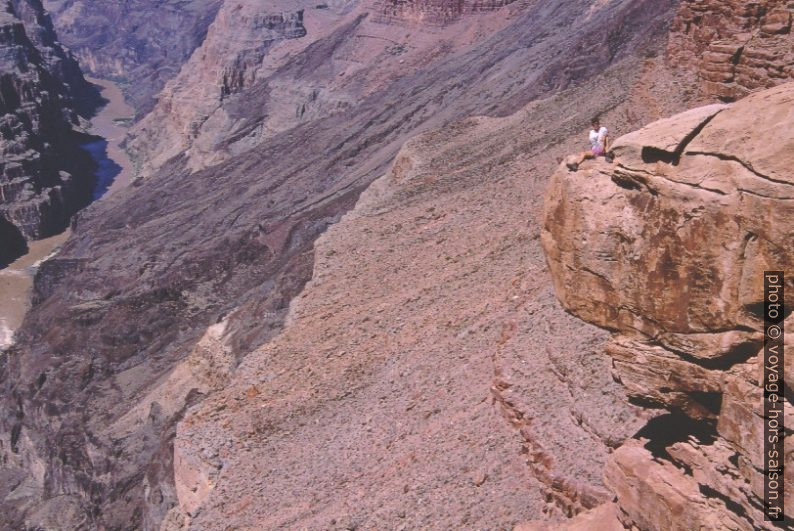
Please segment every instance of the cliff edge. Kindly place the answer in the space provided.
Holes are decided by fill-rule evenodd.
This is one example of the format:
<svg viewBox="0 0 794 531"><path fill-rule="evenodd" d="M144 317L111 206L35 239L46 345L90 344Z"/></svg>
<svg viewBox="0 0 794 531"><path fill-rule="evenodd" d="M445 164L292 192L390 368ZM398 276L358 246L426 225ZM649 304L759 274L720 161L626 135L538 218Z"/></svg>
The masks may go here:
<svg viewBox="0 0 794 531"><path fill-rule="evenodd" d="M762 325L764 270L791 270L794 262L794 176L793 83L750 95L735 104L701 107L650 125L615 141L616 163L590 162L574 173L561 166L554 175L546 193L542 241L559 300L571 314L613 332L606 352L612 359L614 377L625 386L633 402L649 408L664 408L670 413L656 418L614 453L606 466L605 481L615 495L621 523L645 529L773 529L762 513L763 390L759 384L763 370ZM790 437L786 437L786 477L790 483L794 472ZM794 282L787 278L788 309L794 301ZM785 497L787 513L792 514L794 496ZM793 427L789 402L785 402L787 425ZM784 379L788 390L793 386L791 369ZM785 324L794 325L790 313Z"/></svg>
<svg viewBox="0 0 794 531"><path fill-rule="evenodd" d="M73 129L79 124L78 109L89 105L91 91L72 56L57 43L51 23L38 2L22 0L0 7L0 237L0 267L27 251L26 241L38 239L58 233L66 227L72 214L90 202L95 181L93 161L88 154L78 148L80 141ZM78 102L78 96L86 99Z"/></svg>

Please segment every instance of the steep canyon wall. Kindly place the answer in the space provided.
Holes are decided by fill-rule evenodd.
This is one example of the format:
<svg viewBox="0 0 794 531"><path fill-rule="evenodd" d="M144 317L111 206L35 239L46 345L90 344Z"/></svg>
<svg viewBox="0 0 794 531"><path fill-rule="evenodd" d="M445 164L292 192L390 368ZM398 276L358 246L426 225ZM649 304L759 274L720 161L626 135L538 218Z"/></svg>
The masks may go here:
<svg viewBox="0 0 794 531"><path fill-rule="evenodd" d="M6 263L25 252L27 240L37 239L57 233L65 228L71 216L90 201L94 182L93 163L88 155L79 149L79 139L75 131L79 126L78 110L90 104L91 92L75 61L57 42L50 22L37 1L3 2L0 13L0 132L0 231L4 236L0 250L0 263Z"/></svg>
<svg viewBox="0 0 794 531"><path fill-rule="evenodd" d="M675 7L674 2L571 2L555 3L527 1L466 15L441 28L408 20L385 23L374 20L375 7L339 3L303 9L302 19L278 6L233 24L212 26L240 32L214 38L190 61L158 104L161 122L140 122L166 131L157 143L136 135L140 153L160 153L172 138L184 143L186 152L163 158L131 186L80 213L73 236L56 258L43 265L36 281L36 304L19 334L19 345L2 367L2 454L8 489L3 495L3 518L12 526L73 525L156 528L161 522L196 516L191 504L202 505L235 490L220 489L206 498L199 481L195 495L182 491L194 469L177 465L188 476L175 483L174 461L190 456L171 452L178 425L187 411L227 385L247 355L279 333L290 303L313 275L315 239L355 205L359 194L385 172L407 138L473 114L509 115L538 99L554 110L557 94L575 87L604 86L594 99L595 89L569 94L562 107L569 114L517 123L503 138L524 138L527 128L539 131L529 149L559 155L592 112L614 112L615 123L631 129L681 107L682 101L664 94L662 80L684 84L651 55L660 55ZM502 426L490 449L511 438L519 455L532 455L530 468L511 457L510 471L483 471L509 486L528 478L540 489L515 494L516 508L523 496L533 497L520 514L546 510L552 519L591 506L606 493L594 467L581 486L560 476L548 453L557 436L525 441L492 411L502 411L519 425L529 422L516 392L510 399L505 375L498 375L495 391L479 399L495 399L496 410L482 408L478 426ZM572 399L559 410L560 417L586 426L579 435L589 441L594 464L627 433L611 439L609 424L592 427L582 403ZM168 122L192 124L188 103L204 106L204 96L178 81L193 77L213 86L207 106L212 115L195 134ZM549 384L561 392L568 389L567 361L539 352L538 370L547 371ZM471 374L493 383L487 350ZM436 488L420 468L410 468L419 493ZM484 511L468 516L473 523L498 516L499 503L484 503ZM468 459L473 441L456 438L449 454ZM528 323L540 323L556 308L549 297ZM252 46L254 32L281 36L266 46ZM428 499L422 495L405 499L405 511L424 505ZM487 150L483 168L500 165L498 151ZM447 153L469 164L465 142ZM298 511L302 500L283 499L284 513ZM519 359L503 370L524 378ZM243 443L255 450L265 440L255 435ZM299 422L310 401L286 417ZM436 404L420 414L435 423ZM212 462L213 444L197 450ZM340 486L329 469L328 493ZM289 34L299 21L307 35ZM473 470L473 484L485 485L486 480ZM524 224L527 216L513 215L509 223ZM543 168L550 168L557 160L545 159ZM594 343L601 337L587 326ZM465 490L485 497L488 490Z"/></svg>

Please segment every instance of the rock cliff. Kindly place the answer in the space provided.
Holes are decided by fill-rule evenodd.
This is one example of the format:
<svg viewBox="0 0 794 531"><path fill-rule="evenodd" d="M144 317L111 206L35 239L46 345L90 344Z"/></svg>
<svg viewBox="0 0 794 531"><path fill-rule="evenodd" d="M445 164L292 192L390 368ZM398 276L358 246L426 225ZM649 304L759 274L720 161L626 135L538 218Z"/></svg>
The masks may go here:
<svg viewBox="0 0 794 531"><path fill-rule="evenodd" d="M774 529L762 514L762 366L763 271L790 270L794 264L794 180L792 176L794 83L746 96L736 104L701 107L658 122L618 139L613 146L617 157L613 166L602 161L586 163L577 173L560 167L554 175L547 191L542 239L559 301L573 314L613 333L607 349L615 375L635 402L649 408L663 408L670 413L656 418L610 457L605 480L615 496L621 522L646 530L691 529ZM794 460L789 434L786 430L786 479L794 481ZM786 302L791 309L794 280L788 276ZM786 405L787 430L793 421L789 396ZM794 495L785 497L788 515L794 510ZM790 370L784 382L791 388Z"/></svg>
<svg viewBox="0 0 794 531"><path fill-rule="evenodd" d="M72 57L58 45L51 27L38 2L6 2L0 15L0 136L0 221L4 236L0 250L0 264L6 263L25 251L25 240L42 238L64 229L72 215L90 201L94 182L93 164L88 154L79 149L79 138L73 129L80 123L76 112L80 106L73 96L90 97L88 87Z"/></svg>
<svg viewBox="0 0 794 531"><path fill-rule="evenodd" d="M683 0L673 24L668 52L673 66L694 69L702 80L700 89L705 96L718 98L724 101L734 101L756 90L771 87L794 79L794 34L791 29L794 16L794 6L789 2L781 0L766 0L749 2L742 0Z"/></svg>
<svg viewBox="0 0 794 531"><path fill-rule="evenodd" d="M44 0L44 5L51 14L60 39L71 48L86 72L98 77L122 82L128 99L141 116L151 108L154 98L202 42L222 0L168 0L155 2L148 0Z"/></svg>
<svg viewBox="0 0 794 531"><path fill-rule="evenodd" d="M167 84L154 109L135 129L127 144L130 151L140 164L139 172L146 176L172 158L185 152L194 170L229 157L228 150L220 149L219 144L231 138L242 117L229 114L229 107L244 99L237 96L256 81L265 59L279 41L297 39L306 35L303 19L305 8L314 8L315 3L307 2L303 4L270 2L265 6L257 1L223 3L202 44L183 67L178 76ZM307 84L309 79L291 80L290 89L299 93L302 84ZM264 109L254 109L254 115L272 111L268 102L262 102ZM242 140L249 149L252 142L246 137ZM253 109L246 109L247 115Z"/></svg>
<svg viewBox="0 0 794 531"><path fill-rule="evenodd" d="M48 12L44 8L40 0L7 0L7 10L19 18L25 27L26 35L37 49L48 72L62 83L66 92L71 98L73 103L78 104L78 110L86 113L91 112L95 103L95 92L89 84L84 79L80 66L70 51L59 42L58 36Z"/></svg>
<svg viewBox="0 0 794 531"><path fill-rule="evenodd" d="M381 20L394 22L428 24L443 26L448 24L467 14L478 13L496 10L515 1L513 0L471 0L467 1L455 0L381 0L376 5L376 13Z"/></svg>
<svg viewBox="0 0 794 531"><path fill-rule="evenodd" d="M133 131L127 146L141 164L140 173L147 175L178 154L184 153L190 168L196 170L215 164L254 147L276 133L331 115L349 112L363 97L382 90L401 76L406 76L487 37L511 22L523 6L480 14L462 19L457 15L438 27L411 26L406 18L384 16L383 6L366 2L335 2L319 4L309 1L285 4L273 1L264 6L259 1L224 2L204 42L160 96L154 110ZM309 61L294 60L297 54L313 58ZM431 8L432 2L417 3Z"/></svg>
<svg viewBox="0 0 794 531"><path fill-rule="evenodd" d="M529 149L544 156L539 175L549 171L593 112L613 112L612 121L628 130L679 108L681 103L661 89L676 81L652 55L661 53L674 2L574 0L558 3L527 1L459 19L453 35L441 34L437 26L371 23L369 13L339 5L303 10L304 37L277 40L267 50L256 76L244 76L222 100L220 127L201 132L220 160L195 158L196 143L128 188L84 210L57 258L42 265L36 280L36 304L19 333L17 349L2 362L0 438L3 467L2 519L10 527L94 526L156 528L163 520L176 526L199 505L221 522L219 508L239 491L234 479L208 494L204 461L224 464L212 455L218 443L206 416L200 416L207 446L172 453L178 424L189 409L226 387L250 353L279 333L290 302L313 275L315 239L355 205L359 194L386 171L407 138L474 114L509 115L536 100L537 121L518 121L500 137L503 143L529 138L534 143L503 153L491 142L479 171L460 181L459 198L468 185ZM462 281L457 292L463 301L441 336L414 332L423 342L399 364L369 352L397 329L374 328L374 316L355 335L364 350L357 351L329 369L329 386L317 388L299 379L281 410L255 417L260 434L246 439L241 417L230 420L231 444L259 455L279 411L303 426L287 443L310 439L311 425L301 418L337 403L314 399L325 388L335 397L345 382L362 376L363 402L344 401L341 411L313 417L326 435L354 430L344 421L347 411L383 411L390 420L378 415L358 430L395 429L393 440L407 438L403 455L411 483L401 505L391 486L372 498L393 499L389 514L420 512L417 522L427 522L446 488L484 501L470 522L510 521L487 482L516 491L505 498L521 517L546 508L551 519L595 505L606 493L595 466L627 433L611 439L612 422L593 423L587 406L569 395L569 381L578 380L600 401L618 392L594 357L589 372L541 349L532 368L523 368L517 345L508 345L494 367L489 360L495 343L511 341L511 303L499 299L499 314L509 321L490 324L481 338L478 303L463 297L471 284ZM493 407L459 399L468 379L434 375L421 353L437 339L467 342L460 352L473 358L471 374L479 378L476 396ZM431 469L460 470L474 459L463 425L494 435L483 450L483 470L470 467L471 482L436 484L422 469L422 456L412 448L420 433L431 433L445 451L431 452ZM574 428L586 451L578 454L559 432L534 436L545 423L517 389L530 387L533 370L541 374L547 390L565 397L553 412ZM383 453L380 436L355 449L356 467L342 474L330 460L323 472L321 498L355 480L346 504L363 498L374 477L363 474ZM560 349L569 330L598 344L600 333L561 315L546 293L545 304L528 307L526 320L515 314L516 328L543 327L549 315L560 317ZM298 461L285 450L281 479L294 477L295 483L279 483L281 518L299 517L307 501L296 488L311 478L293 473ZM393 363L397 371L387 385L399 385L399 372L417 371L416 405L401 404L389 389L370 386L373 368ZM537 281L518 277L513 254L501 255L500 238L478 238L490 247L504 283ZM327 103L342 93L356 96L329 111L306 104L303 121L295 118L307 84ZM286 337L278 352L296 353L296 365L310 371L315 355ZM464 165L476 163L464 136L446 153ZM528 215L514 210L499 234L522 234ZM411 40L372 44L373 33L360 30L367 25ZM305 517L306 525L346 525L324 510ZM276 401L287 380L273 380L274 388L250 391ZM457 255L452 246L433 261L439 271ZM633 424L633 407L615 411L627 431ZM410 226L419 231L438 222L430 212ZM443 165L416 180L430 184L447 170ZM531 165L496 194L516 190ZM443 309L420 300L422 311L436 319ZM455 271L483 283L489 278L465 267ZM498 224L499 201L493 199L486 210ZM240 508L241 524L262 514ZM548 450L559 442L568 450L555 459ZM439 363L453 370L452 356L438 352ZM444 434L457 417L463 422L452 438ZM388 313L416 327L425 326L404 314ZM245 371L228 392L235 394L250 373ZM569 466L583 472L580 481L564 473ZM319 337L332 331L315 327L306 337ZM370 271L381 279L400 264L391 268ZM348 287L341 279L334 281L340 297ZM432 157L432 147L424 146L418 158ZM325 308L311 323L331 318ZM373 281L362 277L357 293ZM443 233L427 245L443 245ZM474 226L475 220L461 218L461 226ZM214 97L222 95L219 76ZM212 403L222 407L229 394ZM393 228L401 221L384 217Z"/></svg>

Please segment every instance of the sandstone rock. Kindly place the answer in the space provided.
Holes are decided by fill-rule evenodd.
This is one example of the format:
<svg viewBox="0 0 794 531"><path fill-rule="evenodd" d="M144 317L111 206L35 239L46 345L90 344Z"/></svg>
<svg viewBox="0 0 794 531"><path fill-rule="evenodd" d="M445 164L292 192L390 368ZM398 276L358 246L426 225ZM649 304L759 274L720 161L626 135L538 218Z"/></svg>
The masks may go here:
<svg viewBox="0 0 794 531"><path fill-rule="evenodd" d="M617 496L620 520L627 525L649 530L676 530L705 529L712 530L727 529L752 530L753 526L741 517L727 510L720 499L704 496L697 479L683 473L671 463L653 459L652 454L637 441L630 441L617 450L608 464L605 473L607 483Z"/></svg>
<svg viewBox="0 0 794 531"><path fill-rule="evenodd" d="M794 35L791 31L794 8L789 4L776 0L749 2L738 0L686 0L680 3L679 11L673 24L668 51L669 60L676 67L691 68L698 72L701 79L701 90L707 97L715 97L725 101L733 101L757 90L767 88L794 79L794 70L791 66L794 55Z"/></svg>
<svg viewBox="0 0 794 531"><path fill-rule="evenodd" d="M606 468L607 483L616 495L622 522L644 529L773 529L760 510L763 439L762 345L763 271L791 269L794 260L789 242L794 241L794 183L791 172L794 132L790 125L794 83L749 95L734 105L702 107L658 122L618 139L613 146L617 156L614 167L594 160L574 174L560 165L547 191L543 240L558 297L573 314L614 332L608 349L616 376L638 402L687 415L693 421L672 420L660 427L650 422L644 433L617 450ZM785 436L787 477L794 462L790 436ZM791 404L786 401L783 415L789 425L794 419ZM794 497L786 495L785 506L792 508ZM794 295L787 294L786 305L794 303ZM794 286L794 279L787 278L786 287Z"/></svg>
<svg viewBox="0 0 794 531"><path fill-rule="evenodd" d="M544 240L557 291L565 304L584 319L614 330L629 330L652 338L662 333L695 334L746 327L757 330L756 308L762 294L741 289L756 278L767 264L784 264L791 260L790 252L773 244L791 239L791 210L786 206L793 195L790 175L781 175L792 146L784 134L789 114L791 89L787 86L747 98L748 104L735 106L723 121L719 113L698 136L675 149L683 152L679 161L676 154L641 139L648 131L618 139L613 146L618 157L616 167L596 162L574 174L561 167L549 187ZM779 138L771 143L767 131L756 118L761 111ZM719 147L707 144L720 133L728 136ZM667 289L680 282L687 290ZM728 155L741 136L736 155ZM663 135L669 135L663 122ZM571 290L573 284L584 288ZM567 264L578 264L574 270Z"/></svg>

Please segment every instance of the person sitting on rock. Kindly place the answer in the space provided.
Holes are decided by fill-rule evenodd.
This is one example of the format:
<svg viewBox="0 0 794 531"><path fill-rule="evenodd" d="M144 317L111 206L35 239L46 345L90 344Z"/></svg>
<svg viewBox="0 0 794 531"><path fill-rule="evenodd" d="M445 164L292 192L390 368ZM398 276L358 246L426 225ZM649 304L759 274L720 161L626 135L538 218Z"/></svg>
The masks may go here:
<svg viewBox="0 0 794 531"><path fill-rule="evenodd" d="M591 149L583 152L576 156L570 157L566 164L571 171L576 171L578 167L584 160L591 159L601 156L606 156L609 162L609 137L608 128L600 126L600 118L596 116L592 119L591 124L592 128L589 134L589 140L591 145Z"/></svg>

